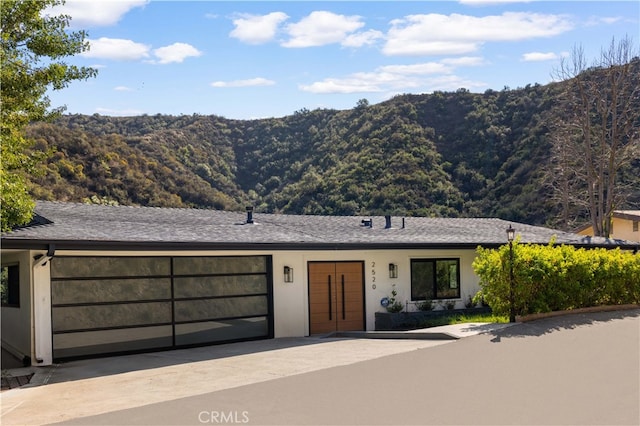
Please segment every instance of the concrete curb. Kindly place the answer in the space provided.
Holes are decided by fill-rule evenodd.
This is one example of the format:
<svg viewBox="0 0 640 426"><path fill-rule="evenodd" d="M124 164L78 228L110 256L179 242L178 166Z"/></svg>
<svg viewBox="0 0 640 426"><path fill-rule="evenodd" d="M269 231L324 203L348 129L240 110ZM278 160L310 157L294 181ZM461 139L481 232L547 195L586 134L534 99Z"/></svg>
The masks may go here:
<svg viewBox="0 0 640 426"><path fill-rule="evenodd" d="M416 332L390 331L343 331L329 334L327 337L338 338L353 338L376 339L414 339L437 340L458 340L460 337L454 335L446 332L438 332L420 331Z"/></svg>
<svg viewBox="0 0 640 426"><path fill-rule="evenodd" d="M542 319L575 314L589 313L606 312L628 310L636 309L640 308L640 304L627 304L623 305L609 305L590 307L559 311L556 311L545 313L532 314L523 316L516 316L516 322L527 322Z"/></svg>

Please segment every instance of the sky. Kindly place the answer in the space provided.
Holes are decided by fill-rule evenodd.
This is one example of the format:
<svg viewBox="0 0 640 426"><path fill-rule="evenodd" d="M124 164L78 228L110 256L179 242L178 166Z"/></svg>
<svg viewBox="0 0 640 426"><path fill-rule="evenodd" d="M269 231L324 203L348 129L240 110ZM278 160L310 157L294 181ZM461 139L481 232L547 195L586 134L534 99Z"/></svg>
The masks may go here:
<svg viewBox="0 0 640 426"><path fill-rule="evenodd" d="M71 30L87 30L90 51L65 59L67 63L98 68L98 76L86 81L77 81L62 90L49 92L52 107L66 105L66 113L120 116L167 114L174 115L203 114L243 120L286 116L305 109L353 109L362 98L375 105L399 94L418 94L465 89L476 93L553 82L554 71L576 46L581 46L591 62L613 41L629 35L637 49L640 42L640 1L532 1L512 0L406 1L219 1L67 0L66 4L46 11L50 16L62 13L71 16Z"/></svg>

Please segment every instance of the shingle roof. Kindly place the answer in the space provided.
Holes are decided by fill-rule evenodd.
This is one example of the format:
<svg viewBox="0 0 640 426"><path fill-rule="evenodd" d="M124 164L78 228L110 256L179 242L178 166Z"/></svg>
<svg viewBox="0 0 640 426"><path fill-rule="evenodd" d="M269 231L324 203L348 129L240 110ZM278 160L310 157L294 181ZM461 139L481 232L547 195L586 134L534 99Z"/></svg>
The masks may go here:
<svg viewBox="0 0 640 426"><path fill-rule="evenodd" d="M269 247L275 249L322 249L415 248L497 246L506 243L506 228L512 224L522 242L547 244L555 235L557 242L582 246L613 246L634 247L634 243L583 236L550 229L491 218L456 218L392 217L392 228L385 229L385 217L293 215L253 213L254 224L246 224L247 213L212 210L91 205L87 204L38 201L36 207L37 219L33 224L2 235L2 248L43 248L52 243L58 248L79 249L253 249ZM373 227L362 226L362 220L373 220Z"/></svg>

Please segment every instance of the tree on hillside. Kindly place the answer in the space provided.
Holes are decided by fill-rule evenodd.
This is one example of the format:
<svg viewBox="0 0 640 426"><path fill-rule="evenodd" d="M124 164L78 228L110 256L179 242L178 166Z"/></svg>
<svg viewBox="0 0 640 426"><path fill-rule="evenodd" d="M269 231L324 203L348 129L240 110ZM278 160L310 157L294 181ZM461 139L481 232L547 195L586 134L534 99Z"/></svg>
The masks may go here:
<svg viewBox="0 0 640 426"><path fill-rule="evenodd" d="M88 50L89 46L85 39L87 35L84 31L67 32L71 17L65 15L49 16L45 13L50 8L64 3L64 0L1 0L0 5L1 22L0 79L0 119L1 153L0 180L1 226L3 232L15 226L27 223L32 218L34 203L28 192L29 175L45 154L31 151L32 142L25 136L26 126L30 123L50 119L60 113L63 108L49 110L50 102L46 94L49 88L56 90L66 87L70 82L95 76L97 70L65 64L64 58Z"/></svg>
<svg viewBox="0 0 640 426"><path fill-rule="evenodd" d="M569 228L576 216L588 217L596 236L610 237L613 211L626 203L629 193L623 185L627 180L623 173L633 161L637 161L640 155L640 60L630 38L626 37L618 42L614 39L608 47L601 50L601 55L589 68L582 47L576 46L569 57L562 61L555 73L558 78L566 83L556 122L551 125L550 141L552 146L551 165L548 176L561 208L564 228Z"/></svg>

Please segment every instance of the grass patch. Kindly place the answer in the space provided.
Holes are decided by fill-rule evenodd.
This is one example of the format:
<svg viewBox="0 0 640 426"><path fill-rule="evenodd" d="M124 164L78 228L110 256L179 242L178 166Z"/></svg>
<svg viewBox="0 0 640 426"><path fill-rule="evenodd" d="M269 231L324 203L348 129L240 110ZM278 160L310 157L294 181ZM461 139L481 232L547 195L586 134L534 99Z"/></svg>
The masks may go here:
<svg viewBox="0 0 640 426"><path fill-rule="evenodd" d="M427 319L419 323L419 328L426 328L447 325L469 323L508 323L509 319L508 316L501 316L488 313L486 314L456 314L448 315Z"/></svg>

